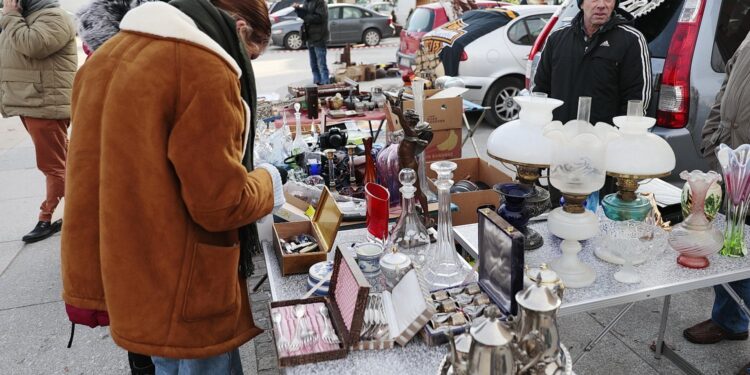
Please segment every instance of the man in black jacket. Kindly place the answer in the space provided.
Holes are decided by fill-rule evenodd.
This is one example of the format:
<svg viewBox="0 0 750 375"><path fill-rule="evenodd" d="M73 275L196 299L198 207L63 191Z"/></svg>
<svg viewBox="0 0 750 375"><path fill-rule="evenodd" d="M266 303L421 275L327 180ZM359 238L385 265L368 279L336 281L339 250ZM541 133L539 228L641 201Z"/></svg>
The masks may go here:
<svg viewBox="0 0 750 375"><path fill-rule="evenodd" d="M648 45L642 34L631 25L633 16L618 7L620 0L578 0L580 11L569 26L562 27L550 35L544 48L534 81L534 91L547 93L551 97L566 102L554 111L554 119L565 122L577 118L577 103L580 96L592 97L590 122L594 124L601 121L611 124L613 117L626 114L628 100L643 100L644 113L648 107L651 90L651 71Z"/></svg>
<svg viewBox="0 0 750 375"><path fill-rule="evenodd" d="M306 41L309 52L309 59L313 75L313 80L315 84L329 84L329 73L326 60L326 45L329 38L328 21L328 8L325 0L305 0L304 4L294 4L296 15L303 20L302 37L304 41Z"/></svg>

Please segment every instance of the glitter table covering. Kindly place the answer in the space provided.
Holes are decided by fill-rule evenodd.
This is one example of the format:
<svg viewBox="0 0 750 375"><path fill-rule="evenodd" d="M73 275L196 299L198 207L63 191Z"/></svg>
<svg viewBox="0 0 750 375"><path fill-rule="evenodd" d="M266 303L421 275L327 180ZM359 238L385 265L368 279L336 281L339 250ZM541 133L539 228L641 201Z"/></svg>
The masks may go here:
<svg viewBox="0 0 750 375"><path fill-rule="evenodd" d="M596 281L590 287L575 289L566 289L560 311L561 316L653 298L659 297L748 278L750 278L750 257L730 258L716 254L709 257L710 264L707 268L699 270L685 268L677 264L676 258L679 254L673 250L665 243L662 249L651 254L645 263L635 267L641 278L641 283L631 284L623 284L613 279L613 274L619 270L620 266L603 261L594 255L594 248L601 239L597 238L582 242L583 248L578 257L597 272ZM549 233L546 221L529 225L544 237L545 242L542 248L525 252L525 264L530 265L538 265L542 263L548 263L561 255L560 244L561 240ZM455 240L468 252L476 258L478 240L477 223L454 227ZM725 225L724 215L718 215L713 224L723 231ZM745 226L746 240L750 237L750 226Z"/></svg>
<svg viewBox="0 0 750 375"><path fill-rule="evenodd" d="M373 351L351 351L346 358L332 361L297 366L283 369L286 374L408 374L437 374L439 363L448 351L447 346L435 347L428 347L419 337L415 337L403 348L398 346L392 349ZM277 301L301 298L306 292L307 274L282 277L276 255L271 247L264 244L263 248L265 256L268 275L273 300ZM333 248L340 246L342 250L347 251L352 243L364 242L366 237L366 229L356 229L352 230L339 231ZM381 291L386 289L384 277L380 274L368 278L373 291ZM333 260L334 251L329 253L329 260Z"/></svg>

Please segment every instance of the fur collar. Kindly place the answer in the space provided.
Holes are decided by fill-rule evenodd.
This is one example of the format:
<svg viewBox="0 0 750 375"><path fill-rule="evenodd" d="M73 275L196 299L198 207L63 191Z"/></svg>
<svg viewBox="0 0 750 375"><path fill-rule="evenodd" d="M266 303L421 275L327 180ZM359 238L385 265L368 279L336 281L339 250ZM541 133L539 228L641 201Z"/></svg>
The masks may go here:
<svg viewBox="0 0 750 375"><path fill-rule="evenodd" d="M197 44L211 50L225 60L234 70L238 77L242 75L240 68L234 59L217 43L207 35L198 29L194 21L175 7L162 2L147 2L133 9L126 14L119 25L121 30L139 32L165 38L182 40Z"/></svg>
<svg viewBox="0 0 750 375"><path fill-rule="evenodd" d="M155 0L94 0L89 3L81 7L76 13L76 17L78 21L78 32L80 37L90 50L94 51L116 34L119 30L119 24L123 17L129 10L138 6L145 2Z"/></svg>

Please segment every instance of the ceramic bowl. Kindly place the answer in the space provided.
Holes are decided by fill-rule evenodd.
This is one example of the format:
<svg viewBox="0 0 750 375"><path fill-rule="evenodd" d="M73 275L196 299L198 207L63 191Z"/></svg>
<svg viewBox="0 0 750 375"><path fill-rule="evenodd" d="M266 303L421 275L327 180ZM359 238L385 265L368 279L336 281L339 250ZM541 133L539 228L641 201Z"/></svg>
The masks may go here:
<svg viewBox="0 0 750 375"><path fill-rule="evenodd" d="M411 268L411 259L402 253L396 252L385 254L380 260L380 267L385 277L386 283L389 288L393 288Z"/></svg>
<svg viewBox="0 0 750 375"><path fill-rule="evenodd" d="M315 264L310 268L307 283L307 289L308 291L318 284L321 280L326 279L323 283L313 294L317 296L323 296L327 295L332 272L333 270L333 261L323 261Z"/></svg>
<svg viewBox="0 0 750 375"><path fill-rule="evenodd" d="M357 261L359 266L363 273L376 273L380 271L380 259L383 254L383 249L382 245L375 243L363 243L358 245L354 248L357 254Z"/></svg>

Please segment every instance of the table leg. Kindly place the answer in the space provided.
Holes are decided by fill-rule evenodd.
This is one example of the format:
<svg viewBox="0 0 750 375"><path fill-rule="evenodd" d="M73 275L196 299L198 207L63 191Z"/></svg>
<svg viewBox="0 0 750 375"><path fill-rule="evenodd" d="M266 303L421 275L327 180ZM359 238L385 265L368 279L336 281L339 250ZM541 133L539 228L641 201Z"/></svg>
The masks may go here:
<svg viewBox="0 0 750 375"><path fill-rule="evenodd" d="M663 351L664 343L664 336L667 324L667 320L670 307L671 295L664 296L664 302L663 309L661 315L661 321L657 339L656 343L655 358L660 359Z"/></svg>
<svg viewBox="0 0 750 375"><path fill-rule="evenodd" d="M740 308L746 315L750 317L750 310L747 306L745 302L734 290L729 284L723 282L722 286L727 292L733 300L737 303Z"/></svg>
<svg viewBox="0 0 750 375"><path fill-rule="evenodd" d="M685 374L694 375L702 375L702 372L696 368L665 344L664 339L671 299L670 295L664 296L664 305L662 310L660 327L654 349L655 351L654 357L661 360L662 356L668 359L677 367L682 370Z"/></svg>
<svg viewBox="0 0 750 375"><path fill-rule="evenodd" d="M381 120L376 133L373 139L374 143L376 141L379 136L379 135L386 120L384 119L382 120ZM386 140L386 144L387 144L389 140L387 138Z"/></svg>
<svg viewBox="0 0 750 375"><path fill-rule="evenodd" d="M634 304L636 302L631 302L622 309L618 313L614 318L600 333L597 337L588 343L586 347L582 351L573 361L573 366L586 354L591 351L598 342L606 335Z"/></svg>

